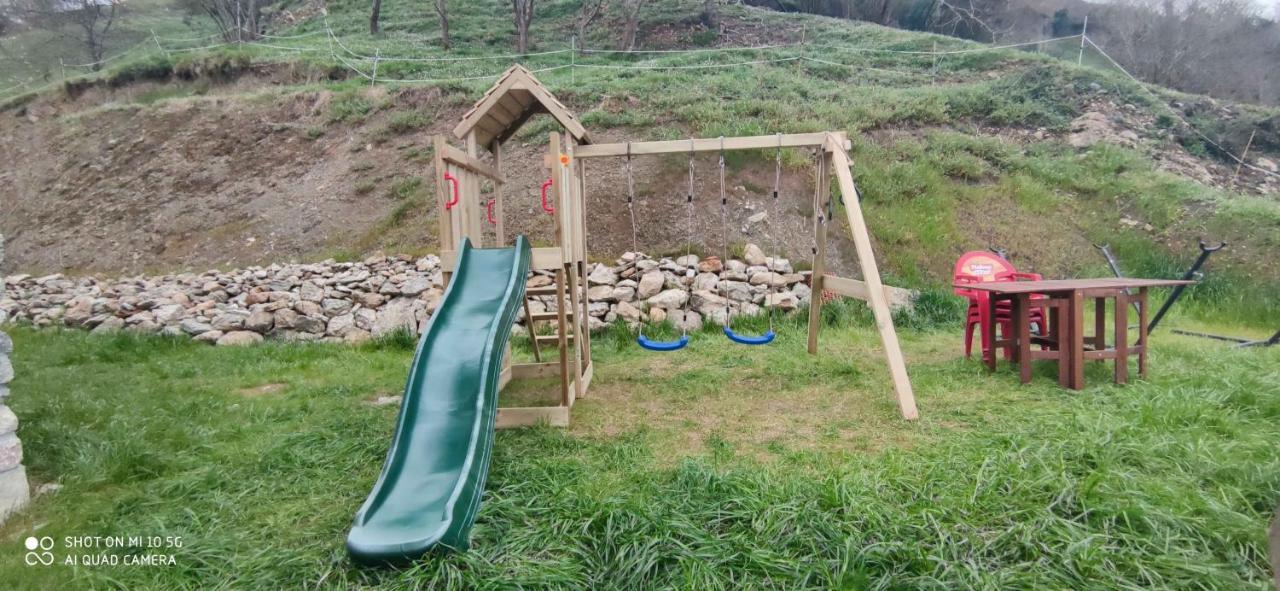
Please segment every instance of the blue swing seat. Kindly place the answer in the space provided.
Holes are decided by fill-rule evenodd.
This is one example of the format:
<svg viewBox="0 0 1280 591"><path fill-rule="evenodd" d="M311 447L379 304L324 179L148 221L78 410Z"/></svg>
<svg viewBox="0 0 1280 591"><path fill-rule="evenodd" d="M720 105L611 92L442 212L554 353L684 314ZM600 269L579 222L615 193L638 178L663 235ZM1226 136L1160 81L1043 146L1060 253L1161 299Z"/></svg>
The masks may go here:
<svg viewBox="0 0 1280 591"><path fill-rule="evenodd" d="M678 350L683 348L689 343L689 339L688 335L682 335L679 340L669 342L651 341L642 334L637 337L637 342L642 348L653 351L666 352Z"/></svg>
<svg viewBox="0 0 1280 591"><path fill-rule="evenodd" d="M736 334L727 324L723 329L724 333L730 340L743 345L762 345L770 343L774 340L776 335L774 331L770 330L762 335L756 336L745 336Z"/></svg>

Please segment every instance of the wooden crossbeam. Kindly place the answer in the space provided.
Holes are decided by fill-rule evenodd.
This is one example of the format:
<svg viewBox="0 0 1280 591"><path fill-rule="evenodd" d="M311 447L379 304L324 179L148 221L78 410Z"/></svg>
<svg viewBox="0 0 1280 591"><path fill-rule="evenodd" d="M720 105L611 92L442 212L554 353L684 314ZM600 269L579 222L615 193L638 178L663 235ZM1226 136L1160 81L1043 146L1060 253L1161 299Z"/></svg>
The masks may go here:
<svg viewBox="0 0 1280 591"><path fill-rule="evenodd" d="M818 147L825 146L829 132L809 133L717 138L704 138L688 140L653 141L623 143L595 144L578 146L574 154L579 159L624 156L628 153L628 146L632 155L646 155L697 152L712 152L726 150L764 149L782 147ZM848 149L851 145L847 139L843 139L840 145L842 149Z"/></svg>
<svg viewBox="0 0 1280 591"><path fill-rule="evenodd" d="M446 161L486 177L498 183L503 183L502 175L491 166L446 143L440 142L436 146L440 153L440 157Z"/></svg>

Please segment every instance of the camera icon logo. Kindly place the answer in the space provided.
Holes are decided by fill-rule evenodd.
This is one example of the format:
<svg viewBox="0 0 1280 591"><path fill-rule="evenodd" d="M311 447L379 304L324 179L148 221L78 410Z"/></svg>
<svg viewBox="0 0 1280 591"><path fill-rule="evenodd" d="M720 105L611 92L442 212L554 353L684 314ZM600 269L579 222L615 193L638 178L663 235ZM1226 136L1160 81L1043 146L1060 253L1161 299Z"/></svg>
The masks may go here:
<svg viewBox="0 0 1280 591"><path fill-rule="evenodd" d="M23 559L28 566L48 566L53 564L54 560L54 556L50 550L54 547L54 542L53 538L47 536L38 538L33 536L25 538L24 545L28 551Z"/></svg>

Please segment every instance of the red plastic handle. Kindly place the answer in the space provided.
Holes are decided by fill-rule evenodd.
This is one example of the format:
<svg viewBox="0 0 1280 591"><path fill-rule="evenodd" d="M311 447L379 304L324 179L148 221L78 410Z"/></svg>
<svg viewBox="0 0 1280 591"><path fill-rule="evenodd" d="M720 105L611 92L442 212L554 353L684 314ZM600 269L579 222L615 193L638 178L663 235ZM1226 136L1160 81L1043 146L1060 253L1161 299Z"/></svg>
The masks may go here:
<svg viewBox="0 0 1280 591"><path fill-rule="evenodd" d="M453 196L452 200L446 202L445 207L446 210L450 210L459 203L459 191L458 182L456 178L448 172L444 172L444 178L445 180L452 183Z"/></svg>
<svg viewBox="0 0 1280 591"><path fill-rule="evenodd" d="M487 219L490 224L496 226L496 221L494 217L494 206L496 202L496 199L491 199L487 205Z"/></svg>
<svg viewBox="0 0 1280 591"><path fill-rule="evenodd" d="M548 189L553 185L553 178L549 178L541 185L541 197L543 210L550 214L555 214L555 208L548 203L547 193Z"/></svg>

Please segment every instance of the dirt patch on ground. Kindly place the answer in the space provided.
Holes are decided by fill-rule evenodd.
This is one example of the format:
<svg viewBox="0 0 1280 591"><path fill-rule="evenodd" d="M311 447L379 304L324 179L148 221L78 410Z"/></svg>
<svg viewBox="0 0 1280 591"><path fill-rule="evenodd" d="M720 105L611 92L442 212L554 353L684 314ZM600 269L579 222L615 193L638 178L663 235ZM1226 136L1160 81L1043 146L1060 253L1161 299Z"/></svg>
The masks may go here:
<svg viewBox="0 0 1280 591"><path fill-rule="evenodd" d="M289 384L281 383L269 383L253 387L237 389L237 394L247 398L255 398L279 393L287 388Z"/></svg>

